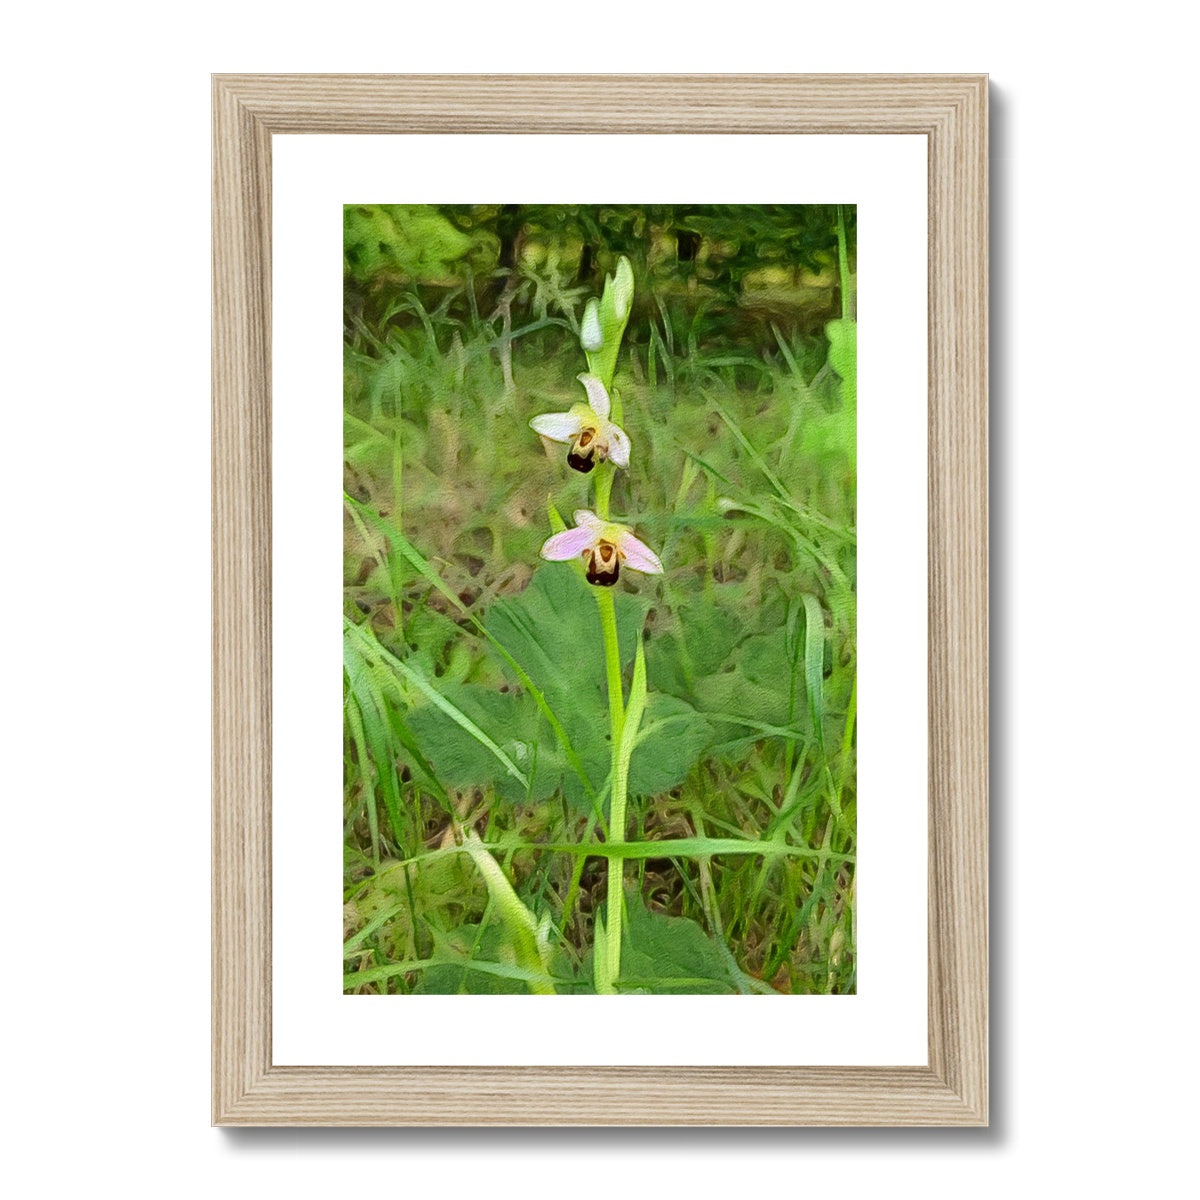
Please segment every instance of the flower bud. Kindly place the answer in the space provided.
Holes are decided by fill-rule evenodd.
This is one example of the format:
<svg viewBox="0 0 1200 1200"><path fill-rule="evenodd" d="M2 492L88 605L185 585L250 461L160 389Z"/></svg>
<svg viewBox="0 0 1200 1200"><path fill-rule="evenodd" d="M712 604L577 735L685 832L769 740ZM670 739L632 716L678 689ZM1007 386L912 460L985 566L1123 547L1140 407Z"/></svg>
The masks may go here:
<svg viewBox="0 0 1200 1200"><path fill-rule="evenodd" d="M594 296L588 302L585 309L581 326L580 337L582 348L587 352L596 352L603 346L603 335L599 315L599 304Z"/></svg>
<svg viewBox="0 0 1200 1200"><path fill-rule="evenodd" d="M613 309L618 320L624 321L629 314L634 288L634 281L632 269L629 261L624 255L618 261L613 290Z"/></svg>

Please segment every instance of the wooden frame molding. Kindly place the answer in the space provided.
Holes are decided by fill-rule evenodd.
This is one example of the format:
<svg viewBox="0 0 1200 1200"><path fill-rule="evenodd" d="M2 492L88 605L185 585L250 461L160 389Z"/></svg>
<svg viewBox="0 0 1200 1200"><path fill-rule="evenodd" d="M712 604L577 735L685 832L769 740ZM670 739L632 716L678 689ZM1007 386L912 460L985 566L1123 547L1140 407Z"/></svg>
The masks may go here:
<svg viewBox="0 0 1200 1200"><path fill-rule="evenodd" d="M213 77L213 630L212 1119L217 1125L987 1125L987 931L987 77L983 75L765 76L431 76L221 75ZM929 1059L926 1067L278 1067L271 1058L271 157L273 136L293 133L904 133L929 138ZM604 106L592 102L602 82Z"/></svg>

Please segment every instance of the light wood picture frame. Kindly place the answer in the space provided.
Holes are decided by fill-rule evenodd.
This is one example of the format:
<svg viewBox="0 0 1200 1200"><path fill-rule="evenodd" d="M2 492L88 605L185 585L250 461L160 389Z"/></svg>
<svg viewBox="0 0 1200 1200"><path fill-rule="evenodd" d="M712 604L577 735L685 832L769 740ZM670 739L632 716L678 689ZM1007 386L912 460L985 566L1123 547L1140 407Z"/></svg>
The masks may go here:
<svg viewBox="0 0 1200 1200"><path fill-rule="evenodd" d="M987 461L987 77L983 75L449 76L219 75L213 77L213 579L212 1121L217 1125L986 1125L988 1121L987 782L988 778ZM929 223L928 636L929 654L928 1063L912 1067L274 1066L271 1047L271 169L273 137L286 134L517 133L915 134L927 138Z"/></svg>

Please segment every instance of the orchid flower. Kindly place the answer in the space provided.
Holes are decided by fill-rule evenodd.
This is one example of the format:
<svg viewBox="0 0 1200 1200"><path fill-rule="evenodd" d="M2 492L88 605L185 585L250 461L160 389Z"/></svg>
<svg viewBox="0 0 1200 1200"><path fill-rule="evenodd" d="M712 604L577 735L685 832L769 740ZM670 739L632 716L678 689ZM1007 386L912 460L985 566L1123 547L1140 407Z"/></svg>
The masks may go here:
<svg viewBox="0 0 1200 1200"><path fill-rule="evenodd" d="M623 468L628 467L630 456L630 441L626 433L609 419L611 401L603 382L593 374L582 374L578 376L588 395L588 403L578 403L565 413L547 413L536 416L528 423L536 432L553 441L570 444L567 459L569 466L583 473L590 472L596 464L610 458L615 465Z"/></svg>
<svg viewBox="0 0 1200 1200"><path fill-rule="evenodd" d="M622 562L631 570L652 574L662 574L663 566L657 555L636 537L628 526L604 520L589 510L577 510L574 514L576 528L564 530L551 536L541 548L541 556L550 561L566 561L582 554L588 582L598 586L611 586L616 583Z"/></svg>

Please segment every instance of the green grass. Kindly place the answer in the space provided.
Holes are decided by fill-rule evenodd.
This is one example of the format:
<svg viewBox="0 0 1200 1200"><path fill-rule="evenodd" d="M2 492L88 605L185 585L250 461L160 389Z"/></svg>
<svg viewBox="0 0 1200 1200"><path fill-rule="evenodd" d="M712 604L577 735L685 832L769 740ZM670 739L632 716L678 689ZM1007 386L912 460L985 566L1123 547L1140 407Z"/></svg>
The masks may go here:
<svg viewBox="0 0 1200 1200"><path fill-rule="evenodd" d="M626 845L605 848L611 757L599 623L588 587L567 564L542 563L537 552L551 530L548 503L564 514L590 505L587 478L567 469L562 446L547 455L527 420L582 399L575 375L586 368L575 332L588 292L555 277L528 277L508 293L511 304L492 313L479 300L489 281L439 289L396 286L383 315L349 320L345 356L345 987L353 993L591 991L596 921L605 901L609 852L623 856L626 915L619 990L848 994L855 991L855 433L853 393L829 364L813 372L813 340L765 321L754 350L707 337L702 316L683 331L677 316L641 293L615 372L634 460L615 482L611 511L660 553L663 577L623 574L614 598L627 694L638 631L645 635L647 706L630 760ZM844 351L845 328L830 335Z"/></svg>

